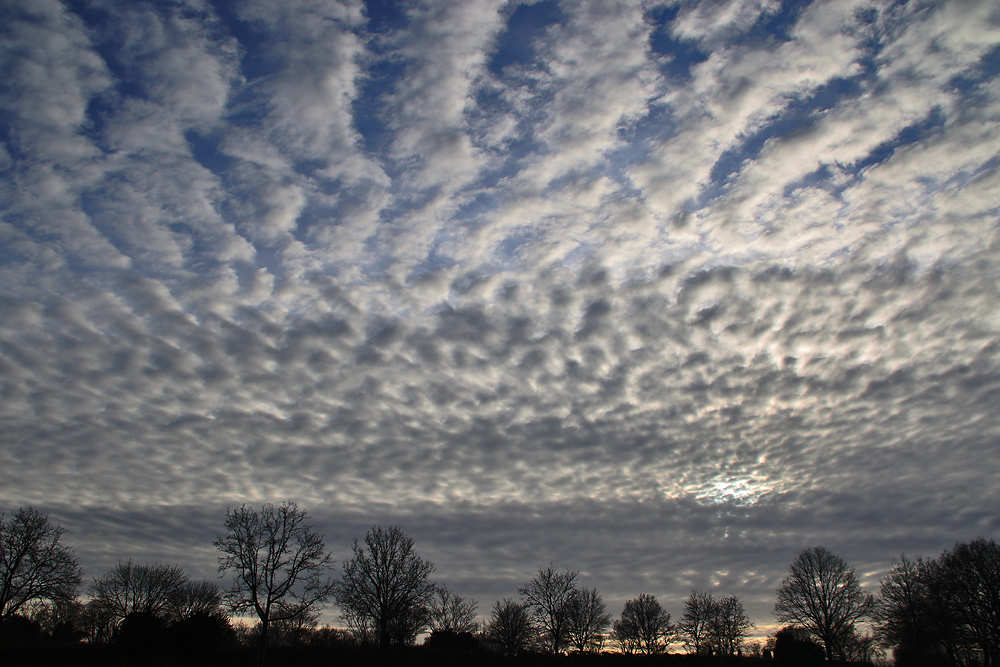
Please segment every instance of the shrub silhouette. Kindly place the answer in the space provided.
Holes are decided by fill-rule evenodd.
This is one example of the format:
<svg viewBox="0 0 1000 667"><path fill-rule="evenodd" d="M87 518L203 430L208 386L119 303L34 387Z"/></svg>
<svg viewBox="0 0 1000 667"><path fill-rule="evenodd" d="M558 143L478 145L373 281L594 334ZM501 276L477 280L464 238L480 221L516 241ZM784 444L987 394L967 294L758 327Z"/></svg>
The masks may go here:
<svg viewBox="0 0 1000 667"><path fill-rule="evenodd" d="M140 656L153 655L161 651L165 644L166 626L165 621L155 614L148 612L134 612L127 615L119 627L115 637L115 644L122 648L130 655Z"/></svg>
<svg viewBox="0 0 1000 667"><path fill-rule="evenodd" d="M224 618L204 612L199 612L171 624L167 632L170 648L176 654L185 656L210 655L225 646L233 644L235 640L235 634L228 621Z"/></svg>
<svg viewBox="0 0 1000 667"><path fill-rule="evenodd" d="M825 652L822 646L809 638L808 632L801 628L787 627L776 632L773 654L775 662L781 665L805 666L823 664L825 657Z"/></svg>
<svg viewBox="0 0 1000 667"><path fill-rule="evenodd" d="M29 644L37 642L42 639L42 631L40 623L25 617L16 614L8 617L0 623L0 643L7 644Z"/></svg>
<svg viewBox="0 0 1000 667"><path fill-rule="evenodd" d="M470 632L456 632L452 630L433 630L425 641L425 645L437 649L471 652L479 648L478 639Z"/></svg>

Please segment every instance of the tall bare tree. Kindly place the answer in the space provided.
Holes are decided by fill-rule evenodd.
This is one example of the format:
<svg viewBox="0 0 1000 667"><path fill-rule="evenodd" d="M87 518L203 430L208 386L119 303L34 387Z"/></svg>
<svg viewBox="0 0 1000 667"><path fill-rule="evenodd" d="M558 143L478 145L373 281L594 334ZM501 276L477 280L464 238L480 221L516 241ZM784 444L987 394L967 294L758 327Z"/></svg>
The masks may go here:
<svg viewBox="0 0 1000 667"><path fill-rule="evenodd" d="M545 634L549 648L554 653L559 653L566 642L570 604L576 592L575 583L579 572L565 570L561 571L551 565L541 568L533 579L523 586L517 589L523 603L531 612L537 626Z"/></svg>
<svg viewBox="0 0 1000 667"><path fill-rule="evenodd" d="M227 511L225 522L226 534L214 541L219 553L219 574L234 574L233 584L225 596L233 612L253 612L261 622L258 640L258 663L262 665L268 642L268 630L273 621L289 621L318 607L329 598L334 584L326 575L332 564L332 556L326 552L322 536L314 531L307 522L309 516L294 503L285 502L278 506L268 503L258 510L245 506Z"/></svg>
<svg viewBox="0 0 1000 667"><path fill-rule="evenodd" d="M614 636L624 651L630 653L637 651L650 655L664 652L676 635L674 626L670 622L670 614L665 611L653 595L642 594L637 598L629 600L625 603L621 616L613 625Z"/></svg>
<svg viewBox="0 0 1000 667"><path fill-rule="evenodd" d="M342 577L335 585L334 596L341 609L345 621L364 640L378 643L381 647L412 642L429 623L429 607L435 592L435 584L428 579L435 569L434 564L419 557L414 548L414 541L395 526L385 529L375 525L366 534L363 544L354 539L352 558L345 562Z"/></svg>
<svg viewBox="0 0 1000 667"><path fill-rule="evenodd" d="M478 604L476 600L468 600L462 596L454 593L444 585L438 585L429 608L432 629L449 631L461 633L466 632L475 633L478 629L479 625L476 619Z"/></svg>
<svg viewBox="0 0 1000 667"><path fill-rule="evenodd" d="M716 601L710 593L702 591L692 591L685 602L684 612L678 624L678 629L690 652L696 654L701 654L711 650L710 635L712 618Z"/></svg>
<svg viewBox="0 0 1000 667"><path fill-rule="evenodd" d="M935 621L933 597L935 563L918 558L913 560L903 555L894 563L880 581L880 591L872 616L877 622L878 637L885 645L899 649L901 661L909 660L931 663L936 656L939 662L945 662L936 655L945 637L941 627Z"/></svg>
<svg viewBox="0 0 1000 667"><path fill-rule="evenodd" d="M605 603L596 588L584 589L576 591L569 603L569 612L567 622L567 636L569 644L581 652L592 650L598 650L604 638L604 634L611 621L611 614L607 612Z"/></svg>
<svg viewBox="0 0 1000 667"><path fill-rule="evenodd" d="M8 517L0 512L0 622L17 613L28 603L46 601L55 603L68 602L74 598L82 581L82 571L72 549L62 544L60 540L65 530L60 526L51 524L45 515L31 508L21 508Z"/></svg>
<svg viewBox="0 0 1000 667"><path fill-rule="evenodd" d="M823 643L827 659L842 658L846 641L851 637L856 623L870 615L874 607L874 598L861 587L854 570L841 558L820 545L800 553L790 566L789 573L778 589L774 613L780 622L802 625Z"/></svg>
<svg viewBox="0 0 1000 667"><path fill-rule="evenodd" d="M746 615L744 607L739 598L735 596L727 596L714 601L710 625L710 640L717 654L728 656L734 656L739 652L753 625Z"/></svg>

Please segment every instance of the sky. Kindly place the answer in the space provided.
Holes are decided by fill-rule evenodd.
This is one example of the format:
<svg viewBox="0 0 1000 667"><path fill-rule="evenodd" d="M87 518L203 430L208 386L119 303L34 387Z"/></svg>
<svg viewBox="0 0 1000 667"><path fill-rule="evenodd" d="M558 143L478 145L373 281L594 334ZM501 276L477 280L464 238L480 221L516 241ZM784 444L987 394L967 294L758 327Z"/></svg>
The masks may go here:
<svg viewBox="0 0 1000 667"><path fill-rule="evenodd" d="M306 510L339 564L370 525L399 525L437 567L435 579L488 610L547 564L580 572L580 585L598 588L616 616L627 598L653 593L677 619L692 588L741 597L758 629L773 625L774 592L798 552L820 544L846 559L869 588L900 554L934 556L958 541L1000 536L1000 9L994 0L637 1L333 0L0 0L0 497L0 509L34 506L62 526L90 579L124 559L182 565L194 578L216 578L215 547L228 507L293 501Z"/></svg>

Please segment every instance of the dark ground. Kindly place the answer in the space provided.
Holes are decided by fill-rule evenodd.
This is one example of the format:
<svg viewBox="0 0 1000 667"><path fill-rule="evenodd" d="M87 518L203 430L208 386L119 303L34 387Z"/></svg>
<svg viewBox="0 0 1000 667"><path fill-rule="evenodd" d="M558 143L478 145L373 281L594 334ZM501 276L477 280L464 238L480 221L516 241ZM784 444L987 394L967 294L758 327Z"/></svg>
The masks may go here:
<svg viewBox="0 0 1000 667"><path fill-rule="evenodd" d="M372 667L387 665L406 667L444 667L471 665L490 667L516 666L535 667L773 667L780 665L796 667L814 664L833 666L849 663L782 662L769 659L742 657L729 658L672 654L650 656L613 654L609 653L556 656L545 654L529 654L514 658L507 658L486 652L437 649L421 646L383 650L351 647L279 646L269 648L265 663L267 667L353 666ZM160 667L243 667L256 664L256 651L250 648L231 646L200 654L154 646L124 648L115 646L52 642L41 644L7 644L0 647L0 666L5 667Z"/></svg>

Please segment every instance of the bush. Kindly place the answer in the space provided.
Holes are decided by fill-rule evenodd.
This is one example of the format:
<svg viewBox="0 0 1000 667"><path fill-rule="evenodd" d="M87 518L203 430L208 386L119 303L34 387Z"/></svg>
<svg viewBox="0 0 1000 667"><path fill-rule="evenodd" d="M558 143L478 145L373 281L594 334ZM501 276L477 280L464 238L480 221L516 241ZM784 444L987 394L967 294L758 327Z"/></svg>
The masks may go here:
<svg viewBox="0 0 1000 667"><path fill-rule="evenodd" d="M822 646L811 639L806 631L800 628L786 627L776 633L773 654L775 662L779 664L799 666L820 665L825 661L825 652Z"/></svg>

